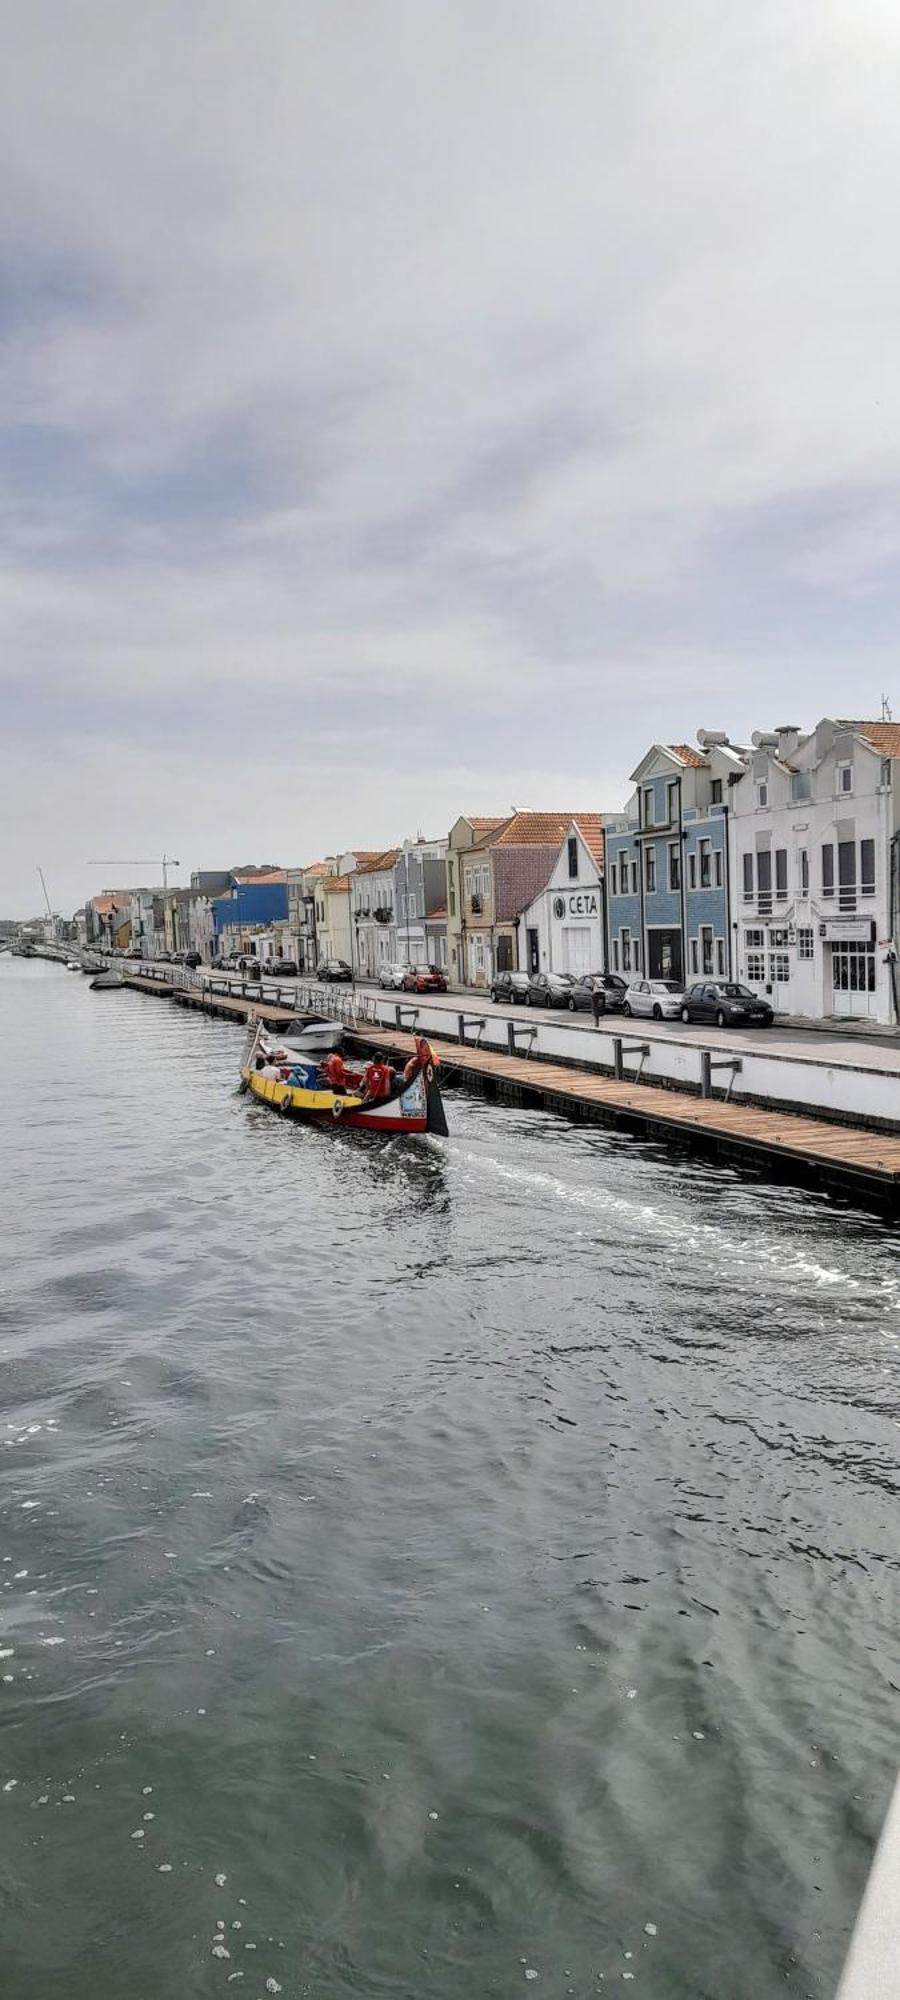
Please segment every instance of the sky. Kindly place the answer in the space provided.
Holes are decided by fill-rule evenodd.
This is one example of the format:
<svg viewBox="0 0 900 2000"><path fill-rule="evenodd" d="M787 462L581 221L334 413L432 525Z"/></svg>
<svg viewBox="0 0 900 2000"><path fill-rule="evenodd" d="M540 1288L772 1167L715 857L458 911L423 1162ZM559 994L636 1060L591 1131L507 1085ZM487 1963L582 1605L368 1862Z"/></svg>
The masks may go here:
<svg viewBox="0 0 900 2000"><path fill-rule="evenodd" d="M147 860L168 851L188 870L264 860L297 866L338 850L445 832L461 811L618 809L649 743L847 715L878 716L886 692L899 719L900 434L897 356L900 9L878 0L264 0L27 0L6 39L0 91L0 917L39 909L38 863L62 912L109 885L160 878Z"/></svg>

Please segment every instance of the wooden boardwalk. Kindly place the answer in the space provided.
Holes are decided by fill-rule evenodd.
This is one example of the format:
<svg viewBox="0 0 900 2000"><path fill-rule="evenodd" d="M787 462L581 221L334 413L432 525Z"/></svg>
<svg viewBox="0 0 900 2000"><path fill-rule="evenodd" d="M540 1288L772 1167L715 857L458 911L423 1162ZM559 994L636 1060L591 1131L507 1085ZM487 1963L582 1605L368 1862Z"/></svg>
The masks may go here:
<svg viewBox="0 0 900 2000"><path fill-rule="evenodd" d="M484 1093L612 1124L635 1133L685 1144L757 1166L761 1170L859 1197L900 1216L900 1137L767 1108L698 1097L627 1079L622 1080L552 1062L468 1046L430 1036L449 1084L457 1077ZM131 975L127 984L228 1019L243 1020L257 1016L277 1026L293 1018L293 1011L266 1001L173 986ZM360 1043L408 1056L411 1035L375 1024L360 1023L346 1032Z"/></svg>

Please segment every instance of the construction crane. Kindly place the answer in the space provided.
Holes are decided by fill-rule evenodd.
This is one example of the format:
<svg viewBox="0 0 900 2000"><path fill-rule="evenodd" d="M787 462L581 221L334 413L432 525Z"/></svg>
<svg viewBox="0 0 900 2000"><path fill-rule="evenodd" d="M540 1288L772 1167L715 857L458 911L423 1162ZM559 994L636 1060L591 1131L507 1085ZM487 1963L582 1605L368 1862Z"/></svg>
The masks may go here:
<svg viewBox="0 0 900 2000"><path fill-rule="evenodd" d="M102 860L90 861L87 865L91 867L161 867L164 893L168 888L167 874L168 868L179 868L181 864L177 859L164 855L150 859Z"/></svg>
<svg viewBox="0 0 900 2000"><path fill-rule="evenodd" d="M42 868L38 864L37 869L40 879L47 909L47 914L51 921L53 920L53 913Z"/></svg>

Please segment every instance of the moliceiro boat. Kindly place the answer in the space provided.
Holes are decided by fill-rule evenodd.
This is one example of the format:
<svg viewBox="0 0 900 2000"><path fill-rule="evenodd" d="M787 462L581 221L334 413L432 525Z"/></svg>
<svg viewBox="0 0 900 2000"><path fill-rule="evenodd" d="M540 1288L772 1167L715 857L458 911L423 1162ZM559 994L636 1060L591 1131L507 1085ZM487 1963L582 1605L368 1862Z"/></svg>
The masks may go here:
<svg viewBox="0 0 900 2000"><path fill-rule="evenodd" d="M320 1065L312 1055L282 1041L259 1022L251 1034L241 1069L242 1087L283 1114L316 1123L330 1123L384 1133L430 1133L446 1136L448 1131L437 1075L439 1060L424 1037L415 1036L413 1053L402 1072L395 1072L384 1060L349 1069L335 1051Z"/></svg>

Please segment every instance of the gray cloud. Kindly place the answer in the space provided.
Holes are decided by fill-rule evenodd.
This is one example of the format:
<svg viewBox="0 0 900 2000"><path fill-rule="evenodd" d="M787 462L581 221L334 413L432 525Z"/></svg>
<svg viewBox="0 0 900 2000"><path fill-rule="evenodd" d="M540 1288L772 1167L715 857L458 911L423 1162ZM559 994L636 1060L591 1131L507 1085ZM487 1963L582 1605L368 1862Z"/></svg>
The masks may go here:
<svg viewBox="0 0 900 2000"><path fill-rule="evenodd" d="M876 705L892 663L896 587L898 434L893 352L900 284L894 248L900 22L884 0L761 0L751 9L638 0L618 11L584 0L438 4L189 0L126 12L109 0L32 0L0 80L4 263L0 361L0 611L8 750L0 910L31 906L36 859L52 868L61 905L82 899L81 854L174 840L209 865L258 850L293 862L350 837L373 845L467 806L617 804L647 737L770 721L788 680L797 717ZM112 758L119 773L102 801L84 801Z"/></svg>

